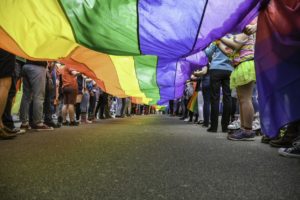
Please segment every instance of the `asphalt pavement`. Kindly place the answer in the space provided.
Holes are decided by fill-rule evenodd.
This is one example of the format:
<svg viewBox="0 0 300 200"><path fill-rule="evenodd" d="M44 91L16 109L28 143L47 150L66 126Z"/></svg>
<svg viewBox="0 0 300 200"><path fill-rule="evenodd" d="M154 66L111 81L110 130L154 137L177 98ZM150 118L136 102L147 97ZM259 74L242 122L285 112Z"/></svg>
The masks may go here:
<svg viewBox="0 0 300 200"><path fill-rule="evenodd" d="M49 132L29 132L9 141L0 141L0 200L35 200L69 200L93 199L102 200L197 200L205 199L212 200L218 199L223 200L231 199L268 200L270 199L300 200L300 160L282 157L278 155L277 150L265 144L260 143L260 136L254 142L237 142L226 140L226 133L208 133L200 126L181 121L176 117L172 117L160 115L151 116L138 116L122 119L100 120L93 124L76 127L65 127Z"/></svg>

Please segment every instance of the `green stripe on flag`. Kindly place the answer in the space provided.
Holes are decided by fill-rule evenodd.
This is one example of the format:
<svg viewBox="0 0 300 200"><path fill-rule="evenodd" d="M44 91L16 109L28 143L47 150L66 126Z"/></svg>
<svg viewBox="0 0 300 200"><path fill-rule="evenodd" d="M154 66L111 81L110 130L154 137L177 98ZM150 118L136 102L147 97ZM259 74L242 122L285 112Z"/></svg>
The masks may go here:
<svg viewBox="0 0 300 200"><path fill-rule="evenodd" d="M64 0L59 0L70 22L76 39L79 44L94 50L113 55L140 55L137 24L137 0Z"/></svg>
<svg viewBox="0 0 300 200"><path fill-rule="evenodd" d="M141 91L145 93L146 97L151 99L153 100L148 103L151 104L156 104L157 102L160 98L160 92L157 84L156 75L157 60L158 60L156 56L134 56L135 66L136 73Z"/></svg>

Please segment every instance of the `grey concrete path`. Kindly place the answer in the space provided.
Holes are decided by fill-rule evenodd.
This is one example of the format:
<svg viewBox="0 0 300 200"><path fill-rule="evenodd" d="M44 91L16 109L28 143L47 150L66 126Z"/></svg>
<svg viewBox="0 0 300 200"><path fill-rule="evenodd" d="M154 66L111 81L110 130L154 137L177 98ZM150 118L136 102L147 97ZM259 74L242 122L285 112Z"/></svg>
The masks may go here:
<svg viewBox="0 0 300 200"><path fill-rule="evenodd" d="M66 127L50 132L28 133L10 141L0 141L0 200L7 200L13 199L18 200L29 199L47 200L52 199L65 200L88 199L111 200L184 200L245 199L254 200L258 199L267 200L271 199L300 200L300 160L286 158L278 156L276 149L260 143L260 138L253 142L236 142L228 141L223 133L210 134L199 126L184 123L175 117L161 116L140 116L130 118L100 121L91 125L83 125L76 128Z"/></svg>

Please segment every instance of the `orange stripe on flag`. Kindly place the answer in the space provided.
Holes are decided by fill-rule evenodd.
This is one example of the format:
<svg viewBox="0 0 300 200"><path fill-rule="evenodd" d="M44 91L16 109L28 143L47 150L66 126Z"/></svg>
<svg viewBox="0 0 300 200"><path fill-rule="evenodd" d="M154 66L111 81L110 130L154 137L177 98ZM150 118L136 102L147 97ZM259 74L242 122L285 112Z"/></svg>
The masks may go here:
<svg viewBox="0 0 300 200"><path fill-rule="evenodd" d="M126 95L120 84L116 69L113 63L108 55L91 50L88 49L84 47L81 46L77 48L68 56L68 60L64 59L64 61L67 61L71 59L76 62L72 63L75 65L77 61L78 62L78 66L82 67L84 66L92 70L97 77L99 79L105 83L105 91L115 96L122 97L126 97Z"/></svg>

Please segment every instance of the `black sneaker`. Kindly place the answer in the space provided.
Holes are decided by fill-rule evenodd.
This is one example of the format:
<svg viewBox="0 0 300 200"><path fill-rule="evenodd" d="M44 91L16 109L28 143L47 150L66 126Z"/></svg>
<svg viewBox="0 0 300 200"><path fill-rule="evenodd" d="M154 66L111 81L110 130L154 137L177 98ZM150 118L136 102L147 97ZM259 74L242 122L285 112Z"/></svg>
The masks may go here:
<svg viewBox="0 0 300 200"><path fill-rule="evenodd" d="M229 132L228 128L222 128L222 132L224 133L228 133Z"/></svg>
<svg viewBox="0 0 300 200"><path fill-rule="evenodd" d="M79 124L79 122L75 121L71 121L69 125L70 126L78 126Z"/></svg>
<svg viewBox="0 0 300 200"><path fill-rule="evenodd" d="M298 135L293 135L287 134L283 136L278 139L271 140L269 143L272 147L282 148L281 147L287 148L292 147L292 144L294 140L297 136Z"/></svg>
<svg viewBox="0 0 300 200"><path fill-rule="evenodd" d="M207 129L207 132L215 132L213 133L217 132L217 129L215 129L211 127Z"/></svg>
<svg viewBox="0 0 300 200"><path fill-rule="evenodd" d="M272 139L265 135L263 135L261 139L261 143L269 144L269 143Z"/></svg>

